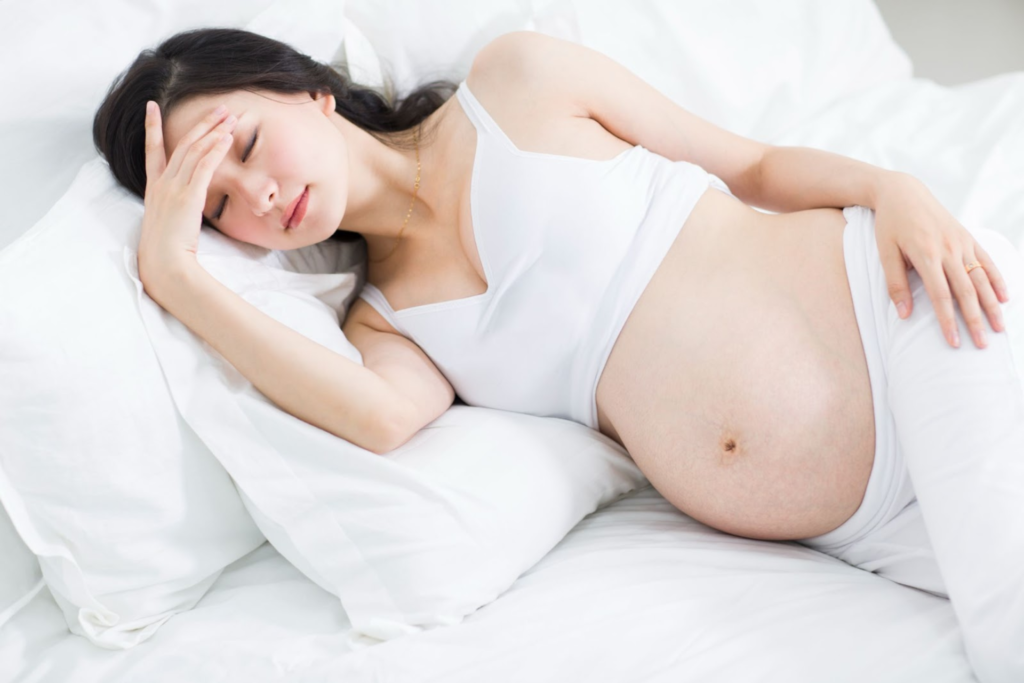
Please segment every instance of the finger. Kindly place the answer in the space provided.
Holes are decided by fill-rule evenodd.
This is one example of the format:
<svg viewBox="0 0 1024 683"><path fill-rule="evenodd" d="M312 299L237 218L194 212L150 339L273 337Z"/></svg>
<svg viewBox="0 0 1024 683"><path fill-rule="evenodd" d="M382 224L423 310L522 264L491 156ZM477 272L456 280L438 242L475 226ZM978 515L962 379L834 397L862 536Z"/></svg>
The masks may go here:
<svg viewBox="0 0 1024 683"><path fill-rule="evenodd" d="M958 301L961 313L976 347L984 349L987 345L984 321L979 303L979 295L970 276L966 271L964 264L967 254L953 255L945 262L945 271Z"/></svg>
<svg viewBox="0 0 1024 683"><path fill-rule="evenodd" d="M973 268L969 274L977 292L979 299L992 328L996 332L1003 332L1005 328L1000 304L996 293L988 275L982 272L984 268ZM978 257L976 260L981 261Z"/></svg>
<svg viewBox="0 0 1024 683"><path fill-rule="evenodd" d="M147 189L162 175L166 166L166 160L159 107L155 102L147 101L147 107L145 119L145 165L147 180Z"/></svg>
<svg viewBox="0 0 1024 683"><path fill-rule="evenodd" d="M991 281L991 287L995 292L1000 302L1005 303L1009 301L1009 291L1005 281L995 263L984 249L979 243L975 242L973 246L977 261L981 263L986 275L986 280ZM978 269L972 269L972 276Z"/></svg>
<svg viewBox="0 0 1024 683"><path fill-rule="evenodd" d="M879 247L879 254L888 286L889 296L896 306L900 319L908 318L912 310L912 296L909 285L907 273L907 266L899 246L894 242L889 242Z"/></svg>
<svg viewBox="0 0 1024 683"><path fill-rule="evenodd" d="M209 113L180 140L177 146L173 151L167 163L167 172L177 176L181 171L182 162L192 146L207 135L218 125L229 116L226 106L222 105ZM191 177L191 171L186 177Z"/></svg>
<svg viewBox="0 0 1024 683"><path fill-rule="evenodd" d="M219 137L205 155L200 159L192 178L192 184L204 194L209 186L213 173L229 149L234 137L228 132Z"/></svg>
<svg viewBox="0 0 1024 683"><path fill-rule="evenodd" d="M230 116L219 124L212 130L191 146L183 157L180 168L174 178L180 186L186 186L190 184L199 163L218 142L225 133L229 133L233 130L235 123L234 117Z"/></svg>
<svg viewBox="0 0 1024 683"><path fill-rule="evenodd" d="M952 296L941 259L934 255L921 256L915 263L915 267L921 277L936 314L942 332L951 346L959 348L959 337L958 326L955 315Z"/></svg>

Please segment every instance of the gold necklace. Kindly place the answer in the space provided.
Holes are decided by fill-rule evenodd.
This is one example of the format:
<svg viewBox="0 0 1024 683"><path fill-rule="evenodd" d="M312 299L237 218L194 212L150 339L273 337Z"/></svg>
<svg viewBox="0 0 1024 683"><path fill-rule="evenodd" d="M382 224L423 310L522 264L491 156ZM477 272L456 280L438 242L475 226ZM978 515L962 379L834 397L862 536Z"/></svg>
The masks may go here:
<svg viewBox="0 0 1024 683"><path fill-rule="evenodd" d="M403 224L396 238L395 244L391 251L385 256L379 259L370 259L371 262L378 263L390 257L397 249L400 243L401 238L411 216L416 199L418 190L420 183L420 172L421 170L419 152L419 139L420 127L418 126L414 134L417 168L412 199Z"/></svg>

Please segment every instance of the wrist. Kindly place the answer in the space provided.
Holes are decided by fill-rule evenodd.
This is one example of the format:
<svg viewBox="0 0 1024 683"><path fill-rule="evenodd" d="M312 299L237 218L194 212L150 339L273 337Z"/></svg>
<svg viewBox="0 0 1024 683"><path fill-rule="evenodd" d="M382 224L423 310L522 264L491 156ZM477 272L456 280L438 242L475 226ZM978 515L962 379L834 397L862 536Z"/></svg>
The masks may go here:
<svg viewBox="0 0 1024 683"><path fill-rule="evenodd" d="M871 175L868 185L869 198L871 207L877 209L880 200L891 187L902 182L901 177L901 172L884 169L876 169Z"/></svg>
<svg viewBox="0 0 1024 683"><path fill-rule="evenodd" d="M197 278L201 276L200 271L205 272L195 258L182 258L171 260L148 260L140 257L138 262L139 278L147 294L165 308L172 297L188 290L193 287Z"/></svg>
<svg viewBox="0 0 1024 683"><path fill-rule="evenodd" d="M918 191L924 187L922 182L915 177L905 172L881 169L874 177L874 181L871 185L873 208L877 208L878 202L888 195L894 193L898 196L904 196L909 192Z"/></svg>

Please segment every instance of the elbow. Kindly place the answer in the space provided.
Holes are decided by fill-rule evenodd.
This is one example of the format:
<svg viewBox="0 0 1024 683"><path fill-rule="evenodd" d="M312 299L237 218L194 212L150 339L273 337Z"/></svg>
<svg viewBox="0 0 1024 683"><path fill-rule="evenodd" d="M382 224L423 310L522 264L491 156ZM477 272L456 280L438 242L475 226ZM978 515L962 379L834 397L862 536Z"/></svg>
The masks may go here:
<svg viewBox="0 0 1024 683"><path fill-rule="evenodd" d="M381 416L376 433L377 438L374 447L367 449L379 455L385 455L409 442L423 427L431 423L451 406L454 400L454 390L449 386L444 401L436 401L430 410L424 405L409 401L400 401L392 405L388 411L379 411Z"/></svg>
<svg viewBox="0 0 1024 683"><path fill-rule="evenodd" d="M350 412L341 422L328 425L320 423L309 422L338 438L343 440L357 447L378 455L385 455L405 442L400 437L400 432L393 421L382 415L383 410L370 413L364 413L358 416Z"/></svg>
<svg viewBox="0 0 1024 683"><path fill-rule="evenodd" d="M367 450L377 455L381 456L386 455L392 451L400 445L395 438L390 435L384 435L383 437L376 439L371 443L367 443L363 447Z"/></svg>
<svg viewBox="0 0 1024 683"><path fill-rule="evenodd" d="M387 414L382 414L377 423L370 443L363 447L378 455L385 455L398 448L410 440L415 433L408 426L409 421L405 419L396 411L392 410Z"/></svg>
<svg viewBox="0 0 1024 683"><path fill-rule="evenodd" d="M369 437L360 446L369 451L377 455L385 455L389 453L400 445L396 437L394 429L385 424L377 427Z"/></svg>
<svg viewBox="0 0 1024 683"><path fill-rule="evenodd" d="M412 434L399 434L398 436L390 435L389 438L378 441L376 445L372 448L366 448L377 455L382 456L389 454L403 445L411 439Z"/></svg>

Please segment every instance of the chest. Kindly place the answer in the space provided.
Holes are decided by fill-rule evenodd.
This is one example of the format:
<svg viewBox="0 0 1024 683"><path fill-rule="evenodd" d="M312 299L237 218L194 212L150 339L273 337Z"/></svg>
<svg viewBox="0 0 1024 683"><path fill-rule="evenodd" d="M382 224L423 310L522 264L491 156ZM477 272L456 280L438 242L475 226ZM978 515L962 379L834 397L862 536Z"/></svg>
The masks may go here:
<svg viewBox="0 0 1024 683"><path fill-rule="evenodd" d="M541 200L549 189L559 195L559 184L549 182L526 184L509 182L498 160L480 158L488 155L482 147L492 145L491 152L506 153L510 162L557 159L568 162L564 170L569 173L574 161L610 161L633 147L610 133L594 120L571 115L564 105L554 102L526 110L515 105L515 97L489 105L488 110L501 128L492 132L507 140L511 149L500 150L502 139L483 140L471 118L455 97L446 107L437 144L446 146L445 156L454 170L447 175L445 183L454 198L446 215L432 224L420 226L426 238L416 241L413 249L378 279L371 271L370 280L385 296L396 311L480 296L488 291L489 281L479 235L486 228L476 225L480 218L474 210L475 204L482 202L493 203L495 195L506 194L511 206L499 229L515 228L513 214L519 214L519 226L526 230L537 216L512 208L511 204L525 205ZM563 184L559 201L573 203L572 188ZM487 184L486 197L473 196L478 184ZM586 197L576 196L575 201L585 205Z"/></svg>
<svg viewBox="0 0 1024 683"><path fill-rule="evenodd" d="M418 261L407 261L401 278L375 285L383 296L377 304L397 333L417 343L466 403L525 413L562 417L596 427L593 399L596 378L615 333L691 207L708 186L708 174L693 164L671 161L639 146L626 145L611 158L595 159L521 149L470 100L475 115L471 162L459 184L458 219L418 250Z"/></svg>
<svg viewBox="0 0 1024 683"><path fill-rule="evenodd" d="M554 415L590 422L567 411L571 392L581 384L572 378L580 373L579 352L607 335L594 332L594 324L608 320L600 312L607 307L622 267L645 261L630 256L632 250L645 249L652 243L643 237L644 229L657 231L658 222L644 223L649 207L649 182L664 166L639 147L608 161L522 156L496 146L494 140L481 141L468 194L466 233L453 235L448 249L459 257L438 262L429 280L405 279L410 288L402 298L382 290L391 306L396 331L418 344L466 403L531 414Z"/></svg>

